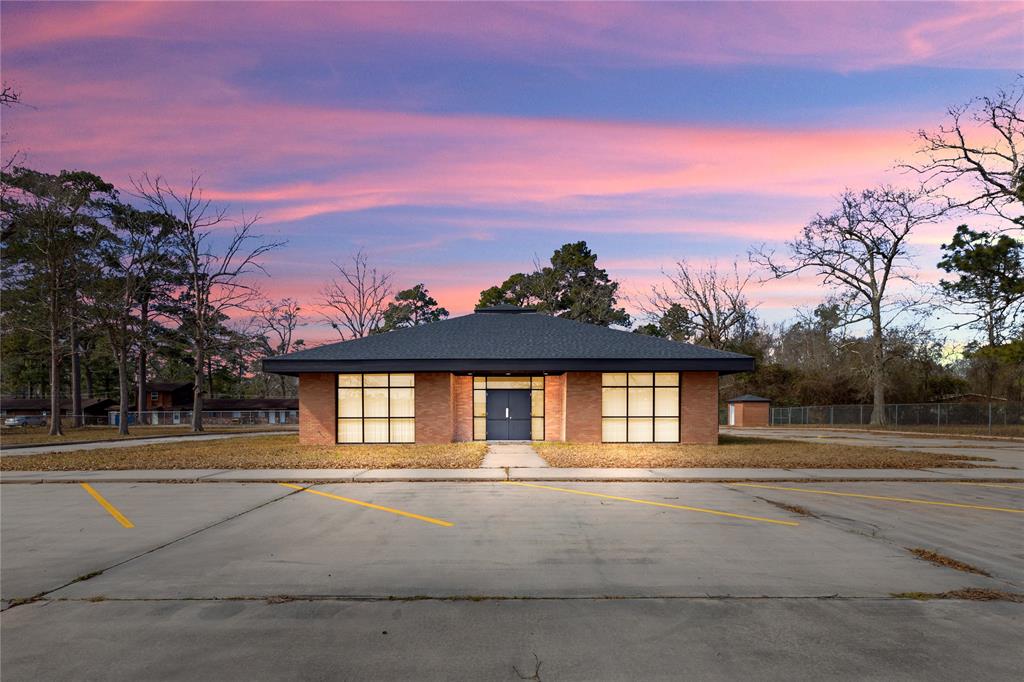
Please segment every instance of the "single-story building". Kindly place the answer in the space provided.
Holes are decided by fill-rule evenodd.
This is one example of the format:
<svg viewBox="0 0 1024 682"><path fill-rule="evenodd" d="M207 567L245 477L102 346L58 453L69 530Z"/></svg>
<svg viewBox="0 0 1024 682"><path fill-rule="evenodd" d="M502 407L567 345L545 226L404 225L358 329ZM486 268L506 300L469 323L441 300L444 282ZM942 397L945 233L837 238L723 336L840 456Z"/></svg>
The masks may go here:
<svg viewBox="0 0 1024 682"><path fill-rule="evenodd" d="M5 398L0 400L0 417L7 417L27 415L49 415L51 407L50 398ZM114 399L107 398L84 398L82 402L82 414L88 417L104 417L108 407L117 403ZM65 398L60 401L60 412L62 416L70 416L72 412L72 399Z"/></svg>
<svg viewBox="0 0 1024 682"><path fill-rule="evenodd" d="M540 314L530 308L502 305L477 309L473 314L264 359L263 371L299 377L299 441L305 444L378 443L435 443L476 440L545 440L579 442L718 443L719 375L753 370L752 357Z"/></svg>
<svg viewBox="0 0 1024 682"><path fill-rule="evenodd" d="M746 394L728 400L728 425L743 427L769 427L770 415L770 399L750 394Z"/></svg>

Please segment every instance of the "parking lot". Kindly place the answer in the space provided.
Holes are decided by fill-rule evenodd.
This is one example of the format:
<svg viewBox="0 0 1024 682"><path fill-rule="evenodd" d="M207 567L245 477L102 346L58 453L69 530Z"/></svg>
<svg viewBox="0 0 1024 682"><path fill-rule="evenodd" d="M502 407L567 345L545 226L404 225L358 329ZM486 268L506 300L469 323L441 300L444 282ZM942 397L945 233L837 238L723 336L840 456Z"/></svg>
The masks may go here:
<svg viewBox="0 0 1024 682"><path fill-rule="evenodd" d="M761 677L1013 678L1024 663L1020 636L1024 605L1004 601L916 600L893 597L902 593L943 593L968 587L1020 593L1024 583L1024 483L360 483L317 485L254 483L151 484L129 483L2 485L3 674L5 679L162 678L366 678L621 679ZM967 564L984 573L966 572L916 558L910 549L926 549Z"/></svg>

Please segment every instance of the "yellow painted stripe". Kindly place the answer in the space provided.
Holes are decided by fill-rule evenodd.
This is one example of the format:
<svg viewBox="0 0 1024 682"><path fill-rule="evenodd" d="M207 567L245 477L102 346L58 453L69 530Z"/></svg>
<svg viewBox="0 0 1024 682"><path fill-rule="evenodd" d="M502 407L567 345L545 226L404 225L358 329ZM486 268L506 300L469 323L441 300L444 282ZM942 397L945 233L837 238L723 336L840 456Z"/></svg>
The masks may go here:
<svg viewBox="0 0 1024 682"><path fill-rule="evenodd" d="M753 516L732 513L702 508L616 496L592 492L519 482L507 481L507 484L595 497L660 507L690 511L746 520L791 526L799 526L797 522L779 520Z"/></svg>
<svg viewBox="0 0 1024 682"><path fill-rule="evenodd" d="M129 520L115 507L111 504L93 488L88 483L81 483L81 485L99 504L125 528L133 528L134 524Z"/></svg>
<svg viewBox="0 0 1024 682"><path fill-rule="evenodd" d="M1024 490L1024 486L1019 486L1004 484L997 484L973 482L957 481L952 481L947 483L966 485L971 485L985 487L1018 490Z"/></svg>
<svg viewBox="0 0 1024 682"><path fill-rule="evenodd" d="M852 493L848 493L766 485L746 483L730 483L727 485L798 492L804 493L858 498L876 500L948 507L1012 513L1024 513L1024 509L1017 509L985 506L907 498L903 498Z"/></svg>
<svg viewBox="0 0 1024 682"><path fill-rule="evenodd" d="M453 527L453 523L396 509L378 505L332 494L293 484L281 482L280 485L305 492L373 509L411 518L446 527Z"/></svg>

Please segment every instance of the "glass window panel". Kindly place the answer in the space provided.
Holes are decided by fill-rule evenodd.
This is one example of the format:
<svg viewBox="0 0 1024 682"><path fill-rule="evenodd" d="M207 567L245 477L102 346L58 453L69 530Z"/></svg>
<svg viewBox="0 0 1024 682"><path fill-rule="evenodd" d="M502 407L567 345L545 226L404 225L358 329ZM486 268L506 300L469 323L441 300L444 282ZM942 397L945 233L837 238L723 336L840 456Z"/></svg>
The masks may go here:
<svg viewBox="0 0 1024 682"><path fill-rule="evenodd" d="M477 389L481 389L486 388L486 378L477 376L473 378L474 388Z"/></svg>
<svg viewBox="0 0 1024 682"><path fill-rule="evenodd" d="M654 393L653 388L631 388L628 389L628 412L629 416L652 416L654 405Z"/></svg>
<svg viewBox="0 0 1024 682"><path fill-rule="evenodd" d="M361 375L357 374L338 374L338 387L357 387L361 386Z"/></svg>
<svg viewBox="0 0 1024 682"><path fill-rule="evenodd" d="M678 442L679 438L679 423L678 418L656 418L654 421L655 442Z"/></svg>
<svg viewBox="0 0 1024 682"><path fill-rule="evenodd" d="M487 377L487 389L528 389L532 386L530 377Z"/></svg>
<svg viewBox="0 0 1024 682"><path fill-rule="evenodd" d="M538 377L532 377L531 382L532 388L537 389L544 389L544 379L543 375Z"/></svg>
<svg viewBox="0 0 1024 682"><path fill-rule="evenodd" d="M602 376L602 386L626 386L626 373L604 373Z"/></svg>
<svg viewBox="0 0 1024 682"><path fill-rule="evenodd" d="M365 417L388 417L388 389L384 388L365 388L363 391L363 408Z"/></svg>
<svg viewBox="0 0 1024 682"><path fill-rule="evenodd" d="M362 389L342 388L338 390L338 417L362 417Z"/></svg>
<svg viewBox="0 0 1024 682"><path fill-rule="evenodd" d="M604 418L602 421L602 440L605 442L626 442L626 418Z"/></svg>
<svg viewBox="0 0 1024 682"><path fill-rule="evenodd" d="M653 385L653 373L631 373L628 374L628 380L629 386L649 386Z"/></svg>
<svg viewBox="0 0 1024 682"><path fill-rule="evenodd" d="M531 433L532 440L544 440L544 418L532 418Z"/></svg>
<svg viewBox="0 0 1024 682"><path fill-rule="evenodd" d="M415 442L415 419L390 419L390 440L394 443L411 443Z"/></svg>
<svg viewBox="0 0 1024 682"><path fill-rule="evenodd" d="M362 421L359 419L342 419L338 421L338 441L341 443L362 443Z"/></svg>
<svg viewBox="0 0 1024 682"><path fill-rule="evenodd" d="M474 390L474 417L486 417L486 391L482 390Z"/></svg>
<svg viewBox="0 0 1024 682"><path fill-rule="evenodd" d="M531 393L531 415L534 417L540 417L544 416L544 392L539 390L533 390Z"/></svg>
<svg viewBox="0 0 1024 682"><path fill-rule="evenodd" d="M653 441L653 420L649 418L630 418L628 421L628 438L629 442L649 442Z"/></svg>
<svg viewBox="0 0 1024 682"><path fill-rule="evenodd" d="M388 375L384 374L367 374L363 376L364 386L385 387L388 385Z"/></svg>
<svg viewBox="0 0 1024 682"><path fill-rule="evenodd" d="M474 418L474 440L486 440L486 418Z"/></svg>
<svg viewBox="0 0 1024 682"><path fill-rule="evenodd" d="M389 377L391 387L410 387L414 386L415 375L411 373L402 373L398 374L390 374Z"/></svg>
<svg viewBox="0 0 1024 682"><path fill-rule="evenodd" d="M389 436L388 419L364 419L364 442L369 443L384 443L388 441Z"/></svg>
<svg viewBox="0 0 1024 682"><path fill-rule="evenodd" d="M679 373L655 373L655 386L679 386Z"/></svg>
<svg viewBox="0 0 1024 682"><path fill-rule="evenodd" d="M415 413L414 392L414 388L390 388L390 415L392 418L397 417L414 417Z"/></svg>
<svg viewBox="0 0 1024 682"><path fill-rule="evenodd" d="M679 415L679 399L678 388L674 387L668 388L659 388L654 388L655 396L655 415L660 416L672 417Z"/></svg>
<svg viewBox="0 0 1024 682"><path fill-rule="evenodd" d="M626 416L626 388L610 387L602 388L602 416Z"/></svg>

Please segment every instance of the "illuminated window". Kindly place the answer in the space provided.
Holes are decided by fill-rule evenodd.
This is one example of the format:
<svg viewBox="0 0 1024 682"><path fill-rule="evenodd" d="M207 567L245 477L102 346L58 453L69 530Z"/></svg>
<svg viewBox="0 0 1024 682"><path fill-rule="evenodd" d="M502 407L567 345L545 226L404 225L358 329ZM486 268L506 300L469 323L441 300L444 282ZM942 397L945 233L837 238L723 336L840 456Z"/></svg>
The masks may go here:
<svg viewBox="0 0 1024 682"><path fill-rule="evenodd" d="M415 443L415 379L412 373L397 374L337 374L337 443Z"/></svg>
<svg viewBox="0 0 1024 682"><path fill-rule="evenodd" d="M545 440L544 390L545 376L474 376L473 381L473 440L486 440L486 395L488 390L530 390L531 404L531 440Z"/></svg>
<svg viewBox="0 0 1024 682"><path fill-rule="evenodd" d="M679 442L679 373L654 373L630 372L626 373L603 373L602 378L602 441L607 442Z"/></svg>

